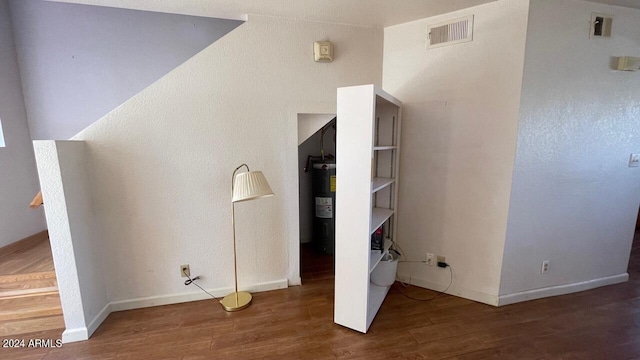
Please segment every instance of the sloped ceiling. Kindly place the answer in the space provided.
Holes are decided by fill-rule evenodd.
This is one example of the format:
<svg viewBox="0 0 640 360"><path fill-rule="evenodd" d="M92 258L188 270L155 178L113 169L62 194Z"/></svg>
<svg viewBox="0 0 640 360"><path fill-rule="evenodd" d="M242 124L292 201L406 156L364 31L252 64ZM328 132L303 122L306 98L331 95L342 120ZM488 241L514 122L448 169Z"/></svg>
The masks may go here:
<svg viewBox="0 0 640 360"><path fill-rule="evenodd" d="M364 26L383 27L394 25L424 18L494 1L510 1L508 0L293 0L156 0L48 0L51 1L66 2L173 13L244 20L247 14L254 14L303 19L315 21L342 23ZM640 0L593 0L597 2L628 7L640 8Z"/></svg>
<svg viewBox="0 0 640 360"><path fill-rule="evenodd" d="M163 12L234 19L244 19L247 14L254 14L328 22L377 27L383 27L398 24L481 4L491 2L496 0L293 0L185 0L179 1L171 0L138 1L126 0L52 0L55 1L117 7Z"/></svg>
<svg viewBox="0 0 640 360"><path fill-rule="evenodd" d="M27 0L12 0L10 8L22 81L24 97L32 139L45 140L70 138L235 28L240 25L241 21L112 8Z"/></svg>

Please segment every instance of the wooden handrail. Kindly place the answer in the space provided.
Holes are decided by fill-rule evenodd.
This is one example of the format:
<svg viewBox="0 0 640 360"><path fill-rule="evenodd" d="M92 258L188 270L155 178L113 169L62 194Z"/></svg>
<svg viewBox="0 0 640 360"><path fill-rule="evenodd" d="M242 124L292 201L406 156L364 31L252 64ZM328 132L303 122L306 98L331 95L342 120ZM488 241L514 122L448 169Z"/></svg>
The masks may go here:
<svg viewBox="0 0 640 360"><path fill-rule="evenodd" d="M39 208L42 204L43 206L43 198L42 193L43 192L39 191L30 204L30 208L35 209Z"/></svg>

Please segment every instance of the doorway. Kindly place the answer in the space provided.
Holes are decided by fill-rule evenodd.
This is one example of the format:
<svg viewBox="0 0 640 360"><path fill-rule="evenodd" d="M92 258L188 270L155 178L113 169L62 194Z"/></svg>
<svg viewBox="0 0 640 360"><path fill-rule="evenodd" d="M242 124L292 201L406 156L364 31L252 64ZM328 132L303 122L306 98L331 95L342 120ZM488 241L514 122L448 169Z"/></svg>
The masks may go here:
<svg viewBox="0 0 640 360"><path fill-rule="evenodd" d="M335 142L337 129L335 114L298 114L298 159L299 211L300 265L300 276L303 282L333 279L334 275L335 217L334 211L335 206L336 152Z"/></svg>
<svg viewBox="0 0 640 360"><path fill-rule="evenodd" d="M628 270L627 271L629 275L631 280L637 280L637 275L640 274L640 210L639 210L637 219L635 229L634 237L632 241L632 246L630 255L629 260Z"/></svg>

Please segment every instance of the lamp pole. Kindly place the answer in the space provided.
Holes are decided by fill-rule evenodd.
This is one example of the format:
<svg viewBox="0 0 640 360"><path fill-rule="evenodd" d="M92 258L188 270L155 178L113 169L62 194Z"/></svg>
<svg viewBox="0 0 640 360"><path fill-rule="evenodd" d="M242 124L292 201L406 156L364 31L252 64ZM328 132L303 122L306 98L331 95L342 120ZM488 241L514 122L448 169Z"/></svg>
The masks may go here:
<svg viewBox="0 0 640 360"><path fill-rule="evenodd" d="M240 306L239 305L238 296L238 286L237 263L237 257L236 242L235 219L235 202L232 202L232 218L233 240L233 244L234 266L234 287L236 307ZM242 164L235 169L232 176L232 180L231 184L232 186L231 193L233 198L234 187L235 185L235 178L237 171L241 169L242 167L246 167L248 173L250 170L247 164Z"/></svg>
<svg viewBox="0 0 640 360"><path fill-rule="evenodd" d="M226 311L235 311L243 309L249 305L251 301L251 296L247 293L245 297L248 295L248 300L243 300L247 303L241 306L240 302L238 289L237 258L236 233L235 228L235 202L232 201L232 221L233 243L234 274L234 284L233 303L229 304L228 299L229 296L225 297L221 302ZM242 167L246 167L248 173L250 170L247 164L242 164L235 169L232 176L231 186L231 190L232 198L234 191L236 174Z"/></svg>
<svg viewBox="0 0 640 360"><path fill-rule="evenodd" d="M235 203L232 202L232 217L233 239L233 245L234 267L234 277L235 283L234 281L235 287L234 285L235 296L236 308L238 305L238 285L237 266L236 245L235 224ZM233 183L232 186L233 188Z"/></svg>

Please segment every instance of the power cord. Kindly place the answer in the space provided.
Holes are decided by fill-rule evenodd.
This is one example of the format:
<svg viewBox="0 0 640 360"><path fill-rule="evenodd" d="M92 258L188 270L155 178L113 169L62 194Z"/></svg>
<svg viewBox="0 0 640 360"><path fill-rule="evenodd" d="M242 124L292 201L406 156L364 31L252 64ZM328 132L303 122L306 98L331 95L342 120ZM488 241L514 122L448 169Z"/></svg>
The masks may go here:
<svg viewBox="0 0 640 360"><path fill-rule="evenodd" d="M195 282L195 281L200 279L200 276L195 276L193 279L189 277L191 276L184 274L187 276L188 280L185 280L184 285L187 286L192 284L196 286L202 290L204 292L214 299L218 300L217 299L216 297L207 291Z"/></svg>
<svg viewBox="0 0 640 360"><path fill-rule="evenodd" d="M445 262L438 262L438 267L444 268L448 268L450 272L450 281L446 288L442 291L430 290L439 293L431 298L425 299L421 299L413 297L394 287L394 289L404 296L412 300L417 301L427 302L433 300L441 295L446 293L449 289L452 284L453 280L453 267ZM399 262L408 263L426 263L426 261L417 261L403 260L399 260ZM402 252L400 253L405 253L398 243L392 240L392 247L396 247ZM399 280L400 285L405 288L411 285L403 282L404 281ZM409 268L409 275L411 280L411 268Z"/></svg>
<svg viewBox="0 0 640 360"><path fill-rule="evenodd" d="M433 300L437 298L443 294L445 294L452 284L453 278L453 272L452 268L449 264L443 263L445 267L449 269L450 273L450 281L447 287L443 291L439 291L431 290L437 292L438 294L430 298L426 299L422 299L413 297L405 293L396 287L393 288L400 293L402 295L412 300L416 301L427 302ZM405 285L404 283L400 282L403 287L406 287L410 285Z"/></svg>

